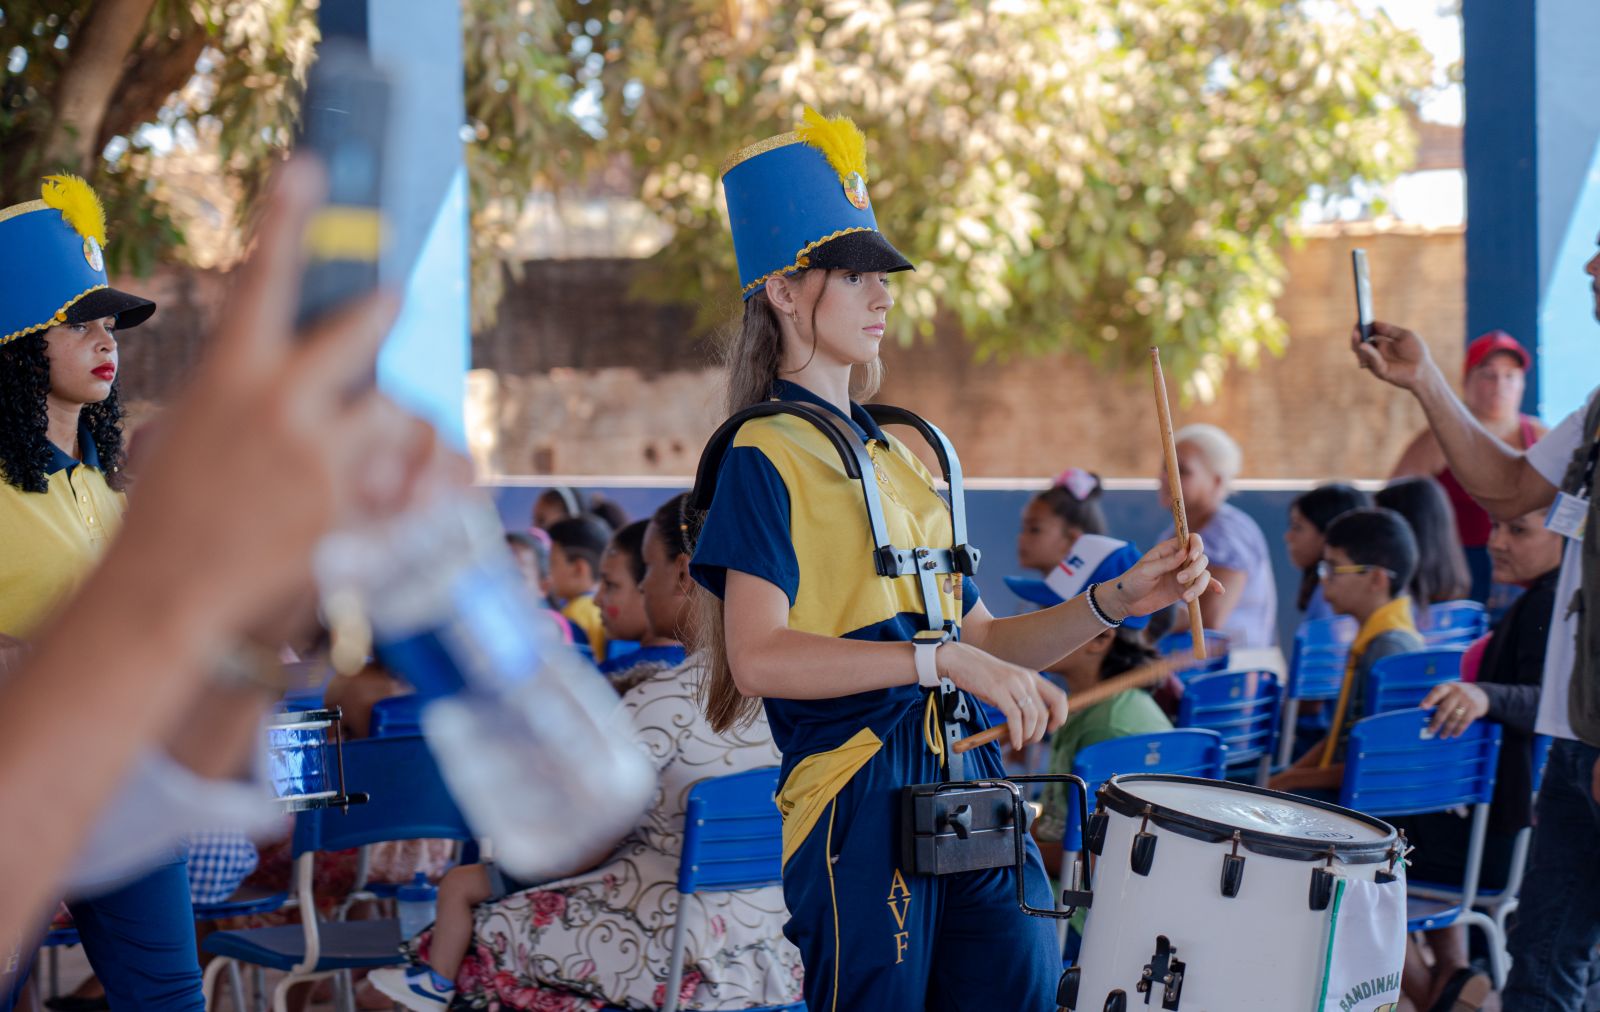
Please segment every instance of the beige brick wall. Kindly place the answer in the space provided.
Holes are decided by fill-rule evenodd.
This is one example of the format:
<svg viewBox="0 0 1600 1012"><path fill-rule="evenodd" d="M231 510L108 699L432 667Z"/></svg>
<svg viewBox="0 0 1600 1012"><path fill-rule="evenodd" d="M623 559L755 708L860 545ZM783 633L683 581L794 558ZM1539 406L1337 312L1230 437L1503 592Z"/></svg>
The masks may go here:
<svg viewBox="0 0 1600 1012"><path fill-rule="evenodd" d="M527 372L480 373L474 377L474 449L483 465L500 474L691 474L700 447L720 417L720 374L710 367L670 370L670 362L705 362L706 351L660 326L664 317L638 306L629 311L612 298L597 314L579 296L604 268L569 264L553 267L547 279L536 264L515 301L535 294L476 342L475 363L516 362ZM1354 316L1349 250L1360 244L1369 250L1378 316L1418 328L1452 376L1460 368L1465 313L1463 236L1460 232L1398 232L1357 228L1309 237L1287 255L1289 279L1278 309L1292 335L1287 353L1252 370L1233 368L1214 404L1175 406L1176 422L1209 421L1233 432L1246 450L1246 478L1376 477L1384 475L1423 420L1409 399L1356 369L1346 338ZM1062 354L1001 364L974 364L954 334L941 333L931 347L886 347L887 380L879 399L911 407L941 425L960 450L969 475L990 477L1039 476L1076 464L1113 477L1150 477L1160 456L1147 375L1105 376L1077 356ZM598 319L610 324L599 333L557 322Z"/></svg>

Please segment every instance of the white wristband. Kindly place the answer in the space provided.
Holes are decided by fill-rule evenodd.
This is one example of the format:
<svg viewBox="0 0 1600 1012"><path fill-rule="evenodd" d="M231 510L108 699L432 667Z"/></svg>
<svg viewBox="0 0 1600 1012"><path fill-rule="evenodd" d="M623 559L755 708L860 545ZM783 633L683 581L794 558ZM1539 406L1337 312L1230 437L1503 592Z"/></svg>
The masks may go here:
<svg viewBox="0 0 1600 1012"><path fill-rule="evenodd" d="M926 688L939 688L941 681L936 662L936 651L948 638L913 640L915 666L919 685Z"/></svg>

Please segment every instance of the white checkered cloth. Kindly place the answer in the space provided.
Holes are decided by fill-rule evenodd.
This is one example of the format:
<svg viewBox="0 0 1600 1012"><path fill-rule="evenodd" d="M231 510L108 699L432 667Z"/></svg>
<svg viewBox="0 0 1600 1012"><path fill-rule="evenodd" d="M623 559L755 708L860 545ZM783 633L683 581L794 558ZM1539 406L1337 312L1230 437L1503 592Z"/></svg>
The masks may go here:
<svg viewBox="0 0 1600 1012"><path fill-rule="evenodd" d="M229 898L258 865L258 851L247 835L241 832L219 831L196 834L189 838L189 861L188 870L191 898L195 905L219 903Z"/></svg>

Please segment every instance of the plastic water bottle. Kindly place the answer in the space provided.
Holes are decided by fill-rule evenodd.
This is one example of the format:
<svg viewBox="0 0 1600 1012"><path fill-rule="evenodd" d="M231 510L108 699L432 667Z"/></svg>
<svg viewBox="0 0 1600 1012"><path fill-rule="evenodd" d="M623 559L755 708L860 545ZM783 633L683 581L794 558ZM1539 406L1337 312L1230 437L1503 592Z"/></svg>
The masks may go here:
<svg viewBox="0 0 1600 1012"><path fill-rule="evenodd" d="M434 922L437 916L437 889L430 884L425 874L418 871L412 881L397 888L396 899L401 938L406 939L414 938Z"/></svg>
<svg viewBox="0 0 1600 1012"><path fill-rule="evenodd" d="M566 873L631 830L655 792L655 769L618 707L615 694L561 637L552 620L537 607L507 549L498 515L485 495L455 491L380 528L330 535L318 550L317 570L322 592L357 595L370 625L377 658L415 687L423 702L421 727L450 791L477 834L492 839L497 861L518 878L539 879Z"/></svg>

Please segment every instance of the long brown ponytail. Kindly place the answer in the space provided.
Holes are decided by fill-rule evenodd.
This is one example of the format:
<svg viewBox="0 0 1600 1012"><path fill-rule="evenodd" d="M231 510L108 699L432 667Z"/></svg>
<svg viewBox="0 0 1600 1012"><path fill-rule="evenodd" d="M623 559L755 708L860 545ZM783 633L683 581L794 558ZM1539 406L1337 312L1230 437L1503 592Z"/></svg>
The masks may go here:
<svg viewBox="0 0 1600 1012"><path fill-rule="evenodd" d="M729 416L772 397L775 384L782 374L783 336L777 312L763 288L745 302L743 316L737 328L731 328L724 344L723 358L728 370L726 401ZM723 601L701 586L697 591L695 642L706 654L711 672L701 683L700 701L712 730L722 734L749 723L760 712L760 699L743 695L735 682L727 656ZM852 384L851 396L859 400L871 398L882 384L882 359L876 359L860 369ZM692 544L697 542L706 516L686 508L683 523ZM811 306L811 332L814 352L816 308L824 291L820 288ZM792 283L810 272L803 270L787 276Z"/></svg>

